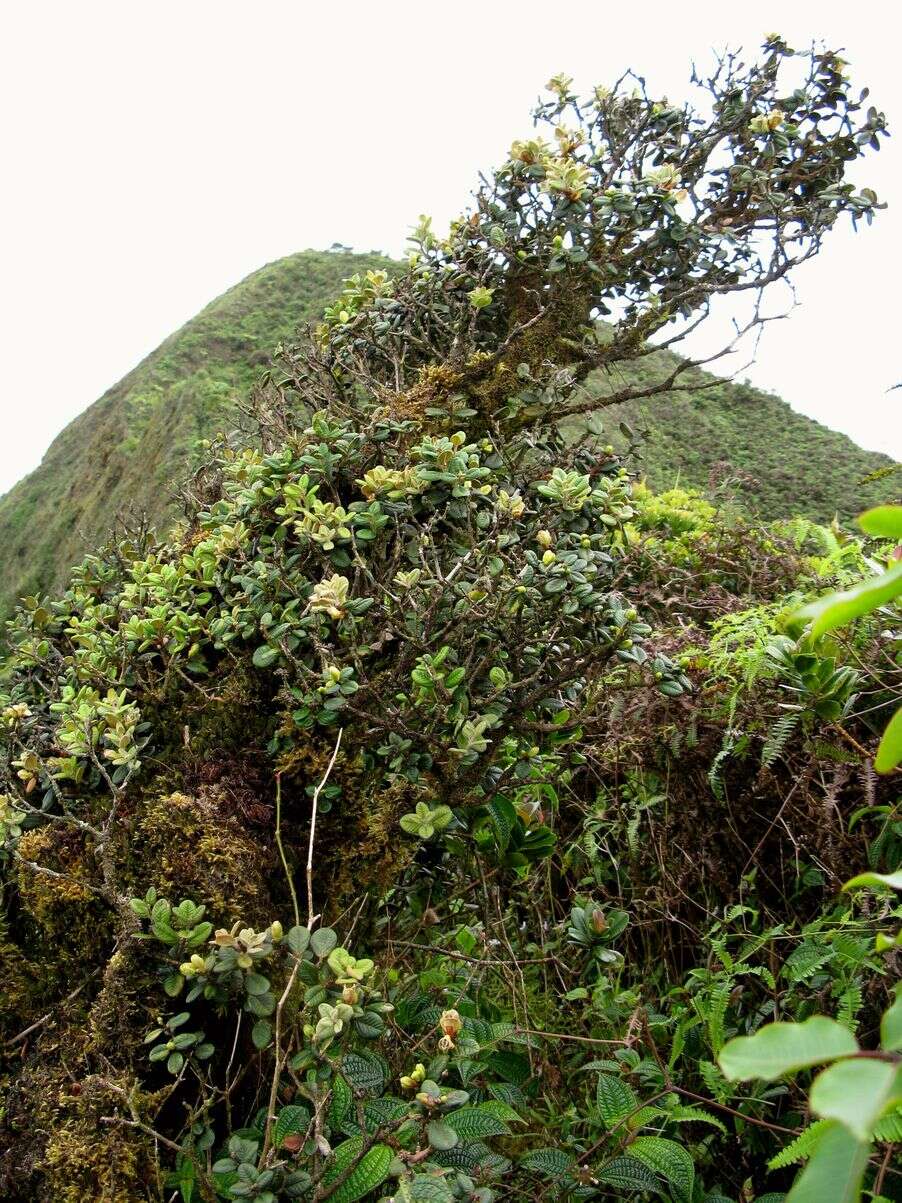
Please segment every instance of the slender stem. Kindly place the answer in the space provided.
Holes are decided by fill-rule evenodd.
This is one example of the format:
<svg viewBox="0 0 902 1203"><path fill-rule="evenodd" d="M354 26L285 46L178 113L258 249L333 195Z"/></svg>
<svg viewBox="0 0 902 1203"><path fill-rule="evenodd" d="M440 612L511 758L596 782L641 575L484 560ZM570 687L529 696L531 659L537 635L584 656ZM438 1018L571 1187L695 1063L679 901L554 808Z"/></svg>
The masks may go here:
<svg viewBox="0 0 902 1203"><path fill-rule="evenodd" d="M306 868L307 900L308 904L308 919L307 926L312 929L314 918L312 876L313 878L313 856L319 795L326 783L334 766L342 740L343 728L340 727L332 754L324 774L314 791L312 803L312 809Z"/></svg>
<svg viewBox="0 0 902 1203"><path fill-rule="evenodd" d="M287 881L292 901L294 916L294 922L296 926L300 926L300 915L297 897L292 875L290 871L281 836L281 773L276 773L276 814L275 839Z"/></svg>

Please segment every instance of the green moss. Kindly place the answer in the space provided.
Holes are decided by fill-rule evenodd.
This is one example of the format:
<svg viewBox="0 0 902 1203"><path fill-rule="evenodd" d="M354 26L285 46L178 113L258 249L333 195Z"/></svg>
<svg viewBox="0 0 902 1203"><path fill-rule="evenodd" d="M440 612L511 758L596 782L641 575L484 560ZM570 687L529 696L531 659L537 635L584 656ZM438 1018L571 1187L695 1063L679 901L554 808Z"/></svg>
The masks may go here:
<svg viewBox="0 0 902 1203"><path fill-rule="evenodd" d="M64 1087L58 1092L55 1113L43 1157L44 1198L53 1199L55 1203L141 1203L162 1197L159 1187L158 1169L151 1140L141 1132L121 1124L104 1123L104 1119L122 1110L122 1096L100 1079L90 1078L78 1085L77 1095ZM131 1084L122 1080L112 1084L127 1092Z"/></svg>
<svg viewBox="0 0 902 1203"><path fill-rule="evenodd" d="M209 787L192 796L176 793L149 800L136 823L131 842L133 858L131 868L135 891L143 893L151 883L164 896L174 899L191 898L206 905L219 922L266 920L270 898L267 877L275 862L272 849L262 849L238 815L228 813L229 802L228 791Z"/></svg>

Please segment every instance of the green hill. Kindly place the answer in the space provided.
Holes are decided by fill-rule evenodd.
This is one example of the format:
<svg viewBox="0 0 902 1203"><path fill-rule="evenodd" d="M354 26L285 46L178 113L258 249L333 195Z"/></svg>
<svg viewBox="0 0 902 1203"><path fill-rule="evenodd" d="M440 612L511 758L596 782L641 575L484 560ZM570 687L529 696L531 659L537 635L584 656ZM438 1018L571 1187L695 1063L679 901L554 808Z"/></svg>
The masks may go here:
<svg viewBox="0 0 902 1203"><path fill-rule="evenodd" d="M175 513L174 486L190 465L194 443L232 421L235 400L246 395L276 345L319 314L347 275L392 263L375 255L306 251L265 266L229 290L173 335L66 428L53 443L40 466L0 500L0 612L21 595L63 585L68 568L94 546L121 514L145 514L153 524L164 524ZM799 513L818 519L854 514L870 501L886 499L886 485L861 486L862 477L891 463L886 457L861 450L848 438L794 412L784 400L744 385L719 382L710 387L619 407L611 416L611 439L621 441L617 423L624 419L636 432L648 429L642 465L653 487L670 487L676 480L704 488L725 477L744 502L767 518ZM631 367L631 375L644 380L663 372L673 357L661 352ZM600 393L626 384L621 370L616 380L597 382ZM692 378L700 386L713 379L700 371Z"/></svg>

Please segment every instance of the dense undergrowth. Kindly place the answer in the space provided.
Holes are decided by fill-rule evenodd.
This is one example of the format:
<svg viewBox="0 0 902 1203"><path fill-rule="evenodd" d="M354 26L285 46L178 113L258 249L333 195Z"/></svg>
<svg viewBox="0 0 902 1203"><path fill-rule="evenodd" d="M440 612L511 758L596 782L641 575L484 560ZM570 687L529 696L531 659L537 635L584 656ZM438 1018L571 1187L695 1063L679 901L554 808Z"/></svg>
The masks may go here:
<svg viewBox="0 0 902 1203"><path fill-rule="evenodd" d="M653 1199L698 1203L854 1200L861 1179L873 1199L902 1199L892 1148L901 1139L897 914L876 877L843 891L853 873L898 874L902 841L894 776L874 773L873 751L901 692L895 612L887 607L818 639L791 624L802 602L870 574L892 546L802 518L767 525L685 488L652 493L608 436L581 384L592 372L645 363L648 336L703 317L712 294L767 282L812 252L841 213L870 214L876 201L843 183L843 165L882 130L880 114L859 115L835 55L805 59L807 84L787 97L775 81L789 51L772 38L758 67L720 64L708 117L603 88L579 108L562 77L540 115L558 126L555 152L538 140L518 144L446 240L421 223L407 272L350 279L310 341L289 347L252 394L256 438L211 440L184 491L185 521L161 542L141 529L87 557L59 598L30 598L11 621L3 679L0 1190L9 1201L257 1200ZM865 1102L852 1120L808 1070L835 1057L845 1094ZM653 387L672 395L684 373L677 365ZM807 1049L760 1051L788 1034ZM641 374L625 402L645 402Z"/></svg>
<svg viewBox="0 0 902 1203"><path fill-rule="evenodd" d="M64 588L72 566L98 544L119 517L140 515L161 530L178 516L177 486L196 457L196 441L241 424L240 404L275 347L294 336L298 326L316 318L350 273L384 269L397 274L404 265L373 255L307 251L284 258L252 274L188 323L61 433L38 468L0 499L0 616L6 617L24 594ZM849 438L797 413L778 396L695 369L690 391L625 402L606 435L620 452L636 444L619 430L621 420L642 440L633 465L657 491L687 484L717 498L734 497L747 511L767 520L797 515L828 523L835 514L848 520L863 507L898 493L898 477L880 478L893 463L885 456L858 448ZM646 385L671 369L676 361L665 352L644 361L622 363L616 376L598 373L587 384L602 396L619 387Z"/></svg>

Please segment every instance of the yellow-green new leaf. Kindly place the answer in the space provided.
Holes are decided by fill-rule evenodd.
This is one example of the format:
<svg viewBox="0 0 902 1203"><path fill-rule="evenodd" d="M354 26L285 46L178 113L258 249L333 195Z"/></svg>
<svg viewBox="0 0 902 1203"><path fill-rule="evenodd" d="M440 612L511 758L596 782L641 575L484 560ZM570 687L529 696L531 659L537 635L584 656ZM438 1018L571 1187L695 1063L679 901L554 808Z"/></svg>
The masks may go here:
<svg viewBox="0 0 902 1203"><path fill-rule="evenodd" d="M815 1016L801 1023L778 1022L766 1025L752 1036L734 1038L725 1045L718 1057L721 1069L728 1080L773 1079L796 1070L853 1054L858 1051L858 1043L847 1028L824 1016Z"/></svg>
<svg viewBox="0 0 902 1203"><path fill-rule="evenodd" d="M868 578L847 590L826 595L796 612L792 619L792 625L811 622L810 634L813 640L838 627L843 626L893 600L902 594L902 562L898 562L883 574Z"/></svg>
<svg viewBox="0 0 902 1203"><path fill-rule="evenodd" d="M880 773L888 773L897 767L902 760L902 706L895 713L885 730L881 739L874 762L874 769Z"/></svg>
<svg viewBox="0 0 902 1203"><path fill-rule="evenodd" d="M884 887L902 891L902 868L889 874L881 874L873 872L865 872L854 877L844 884L843 890L867 887L876 888Z"/></svg>
<svg viewBox="0 0 902 1203"><path fill-rule="evenodd" d="M809 1100L812 1111L823 1118L837 1120L854 1136L863 1141L869 1141L876 1123L885 1110L902 1100L902 1075L896 1065L872 1059L853 1058L839 1061L818 1075L812 1086Z"/></svg>
<svg viewBox="0 0 902 1203"><path fill-rule="evenodd" d="M862 1180L867 1163L870 1148L869 1143L858 1141L839 1123L824 1130L813 1155L786 1197L786 1203L859 1203Z"/></svg>
<svg viewBox="0 0 902 1203"><path fill-rule="evenodd" d="M897 986L895 1000L884 1014L881 1023L881 1046L884 1051L891 1052L902 1051L902 987Z"/></svg>
<svg viewBox="0 0 902 1203"><path fill-rule="evenodd" d="M890 539L902 541L902 505L884 505L872 508L861 514L858 519L858 523L862 530L873 537Z"/></svg>

